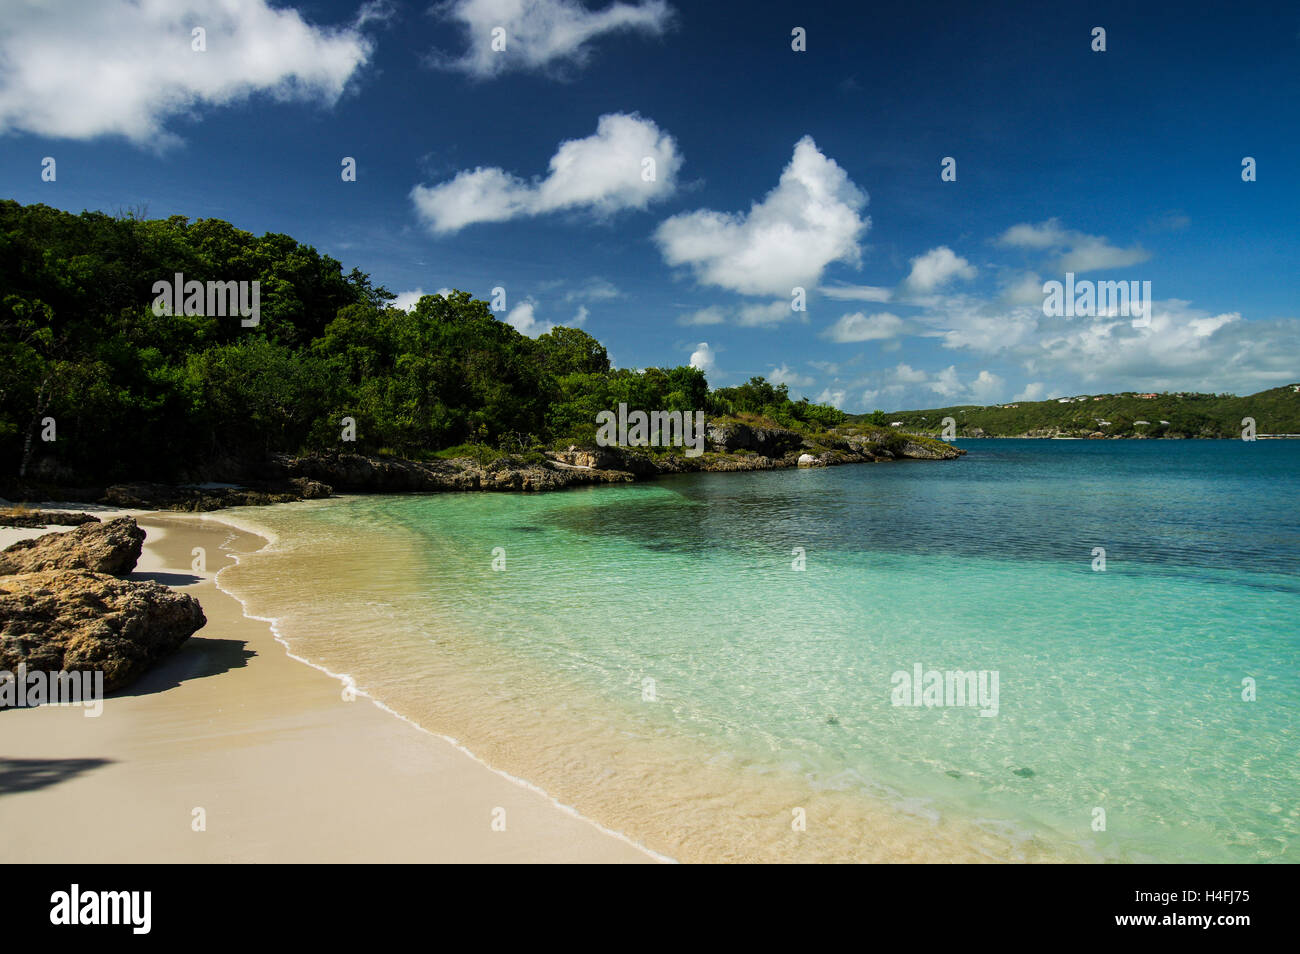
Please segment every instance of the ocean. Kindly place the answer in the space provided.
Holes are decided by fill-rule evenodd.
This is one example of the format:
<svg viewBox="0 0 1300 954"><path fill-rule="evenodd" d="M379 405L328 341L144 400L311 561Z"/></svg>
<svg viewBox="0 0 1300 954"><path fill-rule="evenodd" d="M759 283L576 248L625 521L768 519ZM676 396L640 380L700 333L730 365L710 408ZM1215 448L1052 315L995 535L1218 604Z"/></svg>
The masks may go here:
<svg viewBox="0 0 1300 954"><path fill-rule="evenodd" d="M429 731L455 739L476 756L654 850L683 861L929 861L1300 862L1300 574L1300 441L968 441L966 458L764 472L684 475L652 482L536 495L472 494L349 497L230 512L274 541L221 573L218 583L274 627L293 654L354 682L359 691Z"/></svg>

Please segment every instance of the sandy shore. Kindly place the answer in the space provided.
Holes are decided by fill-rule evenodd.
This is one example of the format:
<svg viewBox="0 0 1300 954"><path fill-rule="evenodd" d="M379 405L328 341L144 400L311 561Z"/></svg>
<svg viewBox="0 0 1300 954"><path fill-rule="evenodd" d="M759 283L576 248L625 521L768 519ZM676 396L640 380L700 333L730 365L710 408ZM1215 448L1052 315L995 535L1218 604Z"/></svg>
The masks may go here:
<svg viewBox="0 0 1300 954"><path fill-rule="evenodd" d="M214 575L265 541L212 518L139 513L136 517L149 535L134 579L155 579L198 597L209 622L175 654L140 681L106 700L100 718L87 718L82 709L47 707L0 712L0 854L7 862L648 862L655 858L627 840L567 810L540 792L496 772L446 740L405 723L362 697L347 701L337 680L288 656L267 623L246 618L239 602L216 587ZM0 547L43 531L0 530ZM207 553L204 571L191 569L195 546ZM505 831L492 827L504 808Z"/></svg>

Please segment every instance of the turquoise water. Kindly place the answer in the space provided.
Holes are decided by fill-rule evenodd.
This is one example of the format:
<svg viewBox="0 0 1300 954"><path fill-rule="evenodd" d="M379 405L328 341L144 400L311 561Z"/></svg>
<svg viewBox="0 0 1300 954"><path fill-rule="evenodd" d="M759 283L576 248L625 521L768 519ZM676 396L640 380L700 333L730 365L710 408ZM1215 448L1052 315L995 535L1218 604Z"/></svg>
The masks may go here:
<svg viewBox="0 0 1300 954"><path fill-rule="evenodd" d="M1142 861L1300 861L1300 772L1296 729L1300 698L1300 442L964 441L965 459L756 473L688 475L652 483L539 495L456 495L350 498L318 506L246 511L282 534L271 561L310 557L319 575L295 568L301 596L287 601L273 566L253 560L234 592L269 602L294 650L354 675L367 691L517 772L671 854L722 856L744 817L745 857L799 857L788 845L789 800L803 790L820 809L817 857L876 857L854 804L887 804L911 825L893 838L901 858L932 831L941 859L972 830L997 841L983 856ZM980 716L978 706L893 706L891 676L921 669L997 672L997 714ZM557 728L511 748L500 741L515 724L557 723ZM1105 548L1105 571L1094 570L1096 546ZM1256 701L1242 699L1246 679L1254 681Z"/></svg>

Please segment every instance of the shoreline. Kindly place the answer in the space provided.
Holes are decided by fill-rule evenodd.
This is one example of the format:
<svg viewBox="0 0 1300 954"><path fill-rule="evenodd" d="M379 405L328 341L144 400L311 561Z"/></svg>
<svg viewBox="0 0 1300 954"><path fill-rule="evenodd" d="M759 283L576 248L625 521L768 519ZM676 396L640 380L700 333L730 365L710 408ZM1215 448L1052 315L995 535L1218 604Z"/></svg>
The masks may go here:
<svg viewBox="0 0 1300 954"><path fill-rule="evenodd" d="M295 653L278 628L279 618L259 616L250 612L244 600L220 585L220 576L228 566L218 571L213 578L213 585L220 591L239 604L246 619L265 623L287 657L326 675L340 683L345 691L367 700L378 709L424 734L445 742L464 754L478 764L511 783L545 798L557 809L638 850L660 863L676 863L675 859L661 854L637 842L623 833L607 827L596 820L583 815L571 806L563 803L539 786L496 767L478 756L458 739L425 727L415 720L397 711L357 686L349 674L335 672L327 667ZM263 548L273 546L278 537L272 530L239 524L229 519L203 514L195 518L261 537L265 542ZM240 561L236 556L233 566L239 565Z"/></svg>
<svg viewBox="0 0 1300 954"><path fill-rule="evenodd" d="M427 729L357 689L349 696L349 679L292 652L276 630L274 620L251 616L243 603L218 583L220 573L275 541L247 526L213 516L134 511L148 535L139 564L128 579L154 579L200 599L209 623L137 682L105 698L100 718L58 707L6 710L0 717L7 743L0 765L0 822L12 833L6 856L13 862L461 861L666 863L672 860L577 812L532 783L496 769L456 740ZM5 530L4 543L66 528L48 530ZM185 564L196 546L204 547L207 565L198 571ZM493 830L494 812L504 819L504 830ZM360 695L372 705L354 705Z"/></svg>

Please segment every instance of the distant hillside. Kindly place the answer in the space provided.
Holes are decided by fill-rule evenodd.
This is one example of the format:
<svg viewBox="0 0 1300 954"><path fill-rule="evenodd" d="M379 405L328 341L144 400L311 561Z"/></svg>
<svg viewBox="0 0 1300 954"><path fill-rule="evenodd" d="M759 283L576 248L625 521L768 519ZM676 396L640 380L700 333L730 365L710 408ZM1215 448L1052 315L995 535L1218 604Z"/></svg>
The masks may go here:
<svg viewBox="0 0 1300 954"><path fill-rule="evenodd" d="M956 437L1114 437L1137 438L1240 438L1243 418L1254 418L1257 434L1300 434L1300 384L1291 384L1246 396L1181 392L1156 394L1136 392L1080 395L1033 402L1025 401L989 406L966 405L894 412L853 417L854 422L874 421L898 425L900 430L937 436L942 431L942 419L949 416L956 421Z"/></svg>

